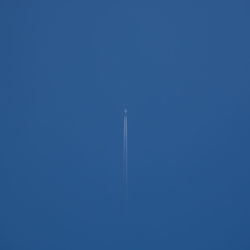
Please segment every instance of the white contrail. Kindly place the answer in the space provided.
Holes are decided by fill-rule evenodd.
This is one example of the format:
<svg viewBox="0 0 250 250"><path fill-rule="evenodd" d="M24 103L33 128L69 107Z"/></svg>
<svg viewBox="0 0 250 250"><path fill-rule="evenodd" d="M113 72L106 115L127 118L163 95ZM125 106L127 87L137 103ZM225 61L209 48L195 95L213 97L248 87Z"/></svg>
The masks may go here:
<svg viewBox="0 0 250 250"><path fill-rule="evenodd" d="M128 195L128 151L127 134L127 109L125 109L124 112L124 126L123 143L123 180L125 187L125 196L127 199Z"/></svg>

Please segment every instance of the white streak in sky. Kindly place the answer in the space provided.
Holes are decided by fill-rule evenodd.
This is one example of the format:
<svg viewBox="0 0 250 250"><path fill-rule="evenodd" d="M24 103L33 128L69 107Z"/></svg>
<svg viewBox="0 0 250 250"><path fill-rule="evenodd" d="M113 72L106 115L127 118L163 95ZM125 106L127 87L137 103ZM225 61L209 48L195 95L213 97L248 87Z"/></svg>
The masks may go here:
<svg viewBox="0 0 250 250"><path fill-rule="evenodd" d="M124 125L123 142L123 180L125 187L125 196L127 199L128 195L128 151L127 134L127 109L125 109L124 112Z"/></svg>

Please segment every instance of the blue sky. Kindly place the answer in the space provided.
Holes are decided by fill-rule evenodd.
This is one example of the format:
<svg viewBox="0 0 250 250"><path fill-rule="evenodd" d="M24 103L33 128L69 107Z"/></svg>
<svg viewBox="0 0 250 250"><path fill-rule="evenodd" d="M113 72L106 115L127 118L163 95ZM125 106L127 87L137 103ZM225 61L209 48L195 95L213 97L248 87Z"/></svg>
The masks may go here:
<svg viewBox="0 0 250 250"><path fill-rule="evenodd" d="M0 248L13 250L88 249L191 249L245 250L250 248L250 203L249 199L250 153L250 70L249 1L243 1L84 1L2 1L0 3L0 69L0 151ZM128 203L124 204L122 177L122 156L123 112L125 106L128 110Z"/></svg>

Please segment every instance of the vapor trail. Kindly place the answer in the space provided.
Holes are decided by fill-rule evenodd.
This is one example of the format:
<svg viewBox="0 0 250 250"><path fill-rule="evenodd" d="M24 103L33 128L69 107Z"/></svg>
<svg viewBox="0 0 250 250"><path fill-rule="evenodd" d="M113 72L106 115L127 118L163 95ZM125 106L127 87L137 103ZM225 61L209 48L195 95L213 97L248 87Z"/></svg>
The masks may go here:
<svg viewBox="0 0 250 250"><path fill-rule="evenodd" d="M127 134L127 109L125 109L124 112L124 125L123 142L123 180L125 188L125 196L127 199L128 195L128 151Z"/></svg>

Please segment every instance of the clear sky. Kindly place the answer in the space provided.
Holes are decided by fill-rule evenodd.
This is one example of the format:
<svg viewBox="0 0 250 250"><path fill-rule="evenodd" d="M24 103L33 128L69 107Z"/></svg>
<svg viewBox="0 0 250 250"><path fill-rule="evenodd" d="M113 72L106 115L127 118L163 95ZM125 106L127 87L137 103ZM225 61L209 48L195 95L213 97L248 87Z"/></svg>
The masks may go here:
<svg viewBox="0 0 250 250"><path fill-rule="evenodd" d="M92 250L96 249L123 250L157 249L180 250L249 250L250 246L250 34L250 2L225 0L204 1L196 0L176 0L78 1L14 1L0 0L0 187L0 250ZM128 203L124 204L122 177L123 109L128 108Z"/></svg>

